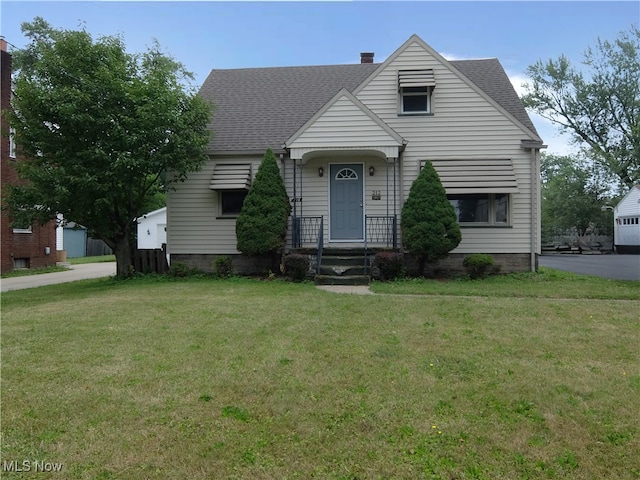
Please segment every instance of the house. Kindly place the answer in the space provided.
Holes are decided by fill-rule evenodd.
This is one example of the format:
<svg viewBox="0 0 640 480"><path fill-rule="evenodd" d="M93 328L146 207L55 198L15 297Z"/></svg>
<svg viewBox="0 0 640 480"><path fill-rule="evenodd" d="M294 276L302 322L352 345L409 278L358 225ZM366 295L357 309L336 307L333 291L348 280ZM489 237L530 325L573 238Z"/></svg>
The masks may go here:
<svg viewBox="0 0 640 480"><path fill-rule="evenodd" d="M448 61L415 34L382 63L374 63L373 53L361 53L361 64L212 70L199 93L217 105L210 124L214 133L208 151L210 159L202 170L191 174L168 195L168 242L171 261L180 261L208 271L217 255L232 256L237 272L262 268L236 251L235 220L266 148L275 151L292 206L287 252L299 249L321 255L351 249L402 248L399 214L413 182L427 159L433 164L459 216L463 240L446 261L451 266L459 265L468 253L491 253L504 271L536 270L540 246L539 152L544 146L498 59Z"/></svg>
<svg viewBox="0 0 640 480"><path fill-rule="evenodd" d="M640 254L640 185L635 185L630 190L616 206L614 209L614 240L615 248L618 253L629 253Z"/></svg>
<svg viewBox="0 0 640 480"><path fill-rule="evenodd" d="M0 217L0 273L6 273L19 268L37 268L55 265L57 260L56 253L56 229L55 222L51 222L43 226L36 224L18 224L9 216L5 210L0 210ZM19 180L15 167L17 162L21 161L20 149L15 143L8 122L3 113L1 118L0 137L1 188L4 195L7 185L17 184ZM12 56L7 50L7 41L0 39L0 111L4 112L11 108L12 82ZM4 196L1 204L4 208Z"/></svg>
<svg viewBox="0 0 640 480"><path fill-rule="evenodd" d="M164 207L148 213L137 219L137 249L158 249L163 248L163 245L167 243L166 213L168 208Z"/></svg>

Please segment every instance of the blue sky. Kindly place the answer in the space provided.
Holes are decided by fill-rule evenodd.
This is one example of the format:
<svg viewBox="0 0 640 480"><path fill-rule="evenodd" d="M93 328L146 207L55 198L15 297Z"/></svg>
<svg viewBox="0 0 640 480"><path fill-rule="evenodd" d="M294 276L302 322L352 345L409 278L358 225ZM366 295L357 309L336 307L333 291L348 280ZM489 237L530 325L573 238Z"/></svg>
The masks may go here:
<svg viewBox="0 0 640 480"><path fill-rule="evenodd" d="M430 1L395 2L257 2L103 1L99 2L2 0L0 4L0 31L6 40L19 48L27 43L20 30L21 23L40 15L56 28L75 29L84 28L94 36L121 34L130 52L144 51L156 38L164 51L183 63L195 76L197 85L202 84L211 68L220 68L357 63L361 51L375 51L376 61L383 61L414 33L449 59L497 57L518 89L527 67L540 59L545 60L564 54L573 62L579 63L586 48L595 45L597 38L613 40L633 23L640 24L640 1L611 2L501 1L496 2ZM568 153L567 137L561 137L556 128L537 116L531 116L550 153Z"/></svg>

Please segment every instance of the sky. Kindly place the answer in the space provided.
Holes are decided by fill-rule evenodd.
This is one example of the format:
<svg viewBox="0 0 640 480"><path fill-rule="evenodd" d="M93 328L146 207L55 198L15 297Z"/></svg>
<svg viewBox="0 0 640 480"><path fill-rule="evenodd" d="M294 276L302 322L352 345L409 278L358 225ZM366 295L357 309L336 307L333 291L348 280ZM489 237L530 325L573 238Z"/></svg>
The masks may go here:
<svg viewBox="0 0 640 480"><path fill-rule="evenodd" d="M156 38L164 52L184 64L195 75L194 86L201 86L211 69L359 63L359 52L375 52L375 62L382 62L415 33L447 59L498 58L519 93L524 93L521 84L526 80L525 69L539 60L546 61L564 55L579 67L585 50L595 45L598 39L613 40L623 31L628 31L632 24L640 25L640 5L639 1L535 1L474 1L411 1L407 2L375 1L292 2L133 1L54 1L0 0L0 33L14 49L24 47L28 42L21 32L21 25L39 15L56 28L77 30L84 28L95 38L104 35L122 35L130 53L145 51ZM568 154L577 149L570 144L568 135L560 135L558 128L543 118L530 113L538 132L548 146L547 153Z"/></svg>

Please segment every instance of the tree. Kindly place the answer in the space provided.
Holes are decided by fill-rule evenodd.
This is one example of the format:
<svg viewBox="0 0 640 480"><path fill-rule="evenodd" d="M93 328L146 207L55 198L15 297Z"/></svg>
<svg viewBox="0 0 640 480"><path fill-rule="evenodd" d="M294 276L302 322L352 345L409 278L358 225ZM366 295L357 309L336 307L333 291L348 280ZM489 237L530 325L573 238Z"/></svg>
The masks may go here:
<svg viewBox="0 0 640 480"><path fill-rule="evenodd" d="M444 257L452 250L457 247L461 240L461 233L454 208L447 198L445 190L441 183L437 173L428 160L412 185L407 199L403 206L401 214L401 225L403 244L406 250L417 257L420 275L424 273L425 264L433 262Z"/></svg>
<svg viewBox="0 0 640 480"><path fill-rule="evenodd" d="M531 82L524 85L527 91L522 99L525 105L543 117L559 125L562 130L570 133L577 143L585 146L590 156L629 188L640 182L640 29L633 25L629 32L622 32L614 42L598 40L595 48L586 50L583 63L590 69L589 79L574 67L565 56L544 63L540 61L529 67L526 72Z"/></svg>
<svg viewBox="0 0 640 480"><path fill-rule="evenodd" d="M160 52L158 43L142 54L128 54L121 37L105 36L95 41L87 31L55 30L40 17L22 25L22 32L31 40L27 48L14 52L15 92L9 117L26 160L17 166L20 177L29 182L9 190L7 199L12 213L29 212L31 219L45 222L59 214L88 228L90 234L104 240L115 252L118 276L130 275L135 220L158 195L176 182L184 180L189 172L200 169L207 158L204 152L209 136L207 126L212 108L192 91L187 91L182 83L192 77L181 64Z"/></svg>
<svg viewBox="0 0 640 480"><path fill-rule="evenodd" d="M594 228L603 233L611 234L611 212L602 212L601 207L610 202L608 182L602 180L597 167L582 158L570 156L558 156L546 154L542 154L541 161L541 174L542 178L541 197L541 208L543 236L548 237L552 236L559 232L574 230L578 236L583 236L589 230Z"/></svg>
<svg viewBox="0 0 640 480"><path fill-rule="evenodd" d="M291 209L289 199L272 149L267 149L252 185L245 199L236 223L237 249L243 253L249 255L259 255L270 254L274 256L285 246L288 219Z"/></svg>

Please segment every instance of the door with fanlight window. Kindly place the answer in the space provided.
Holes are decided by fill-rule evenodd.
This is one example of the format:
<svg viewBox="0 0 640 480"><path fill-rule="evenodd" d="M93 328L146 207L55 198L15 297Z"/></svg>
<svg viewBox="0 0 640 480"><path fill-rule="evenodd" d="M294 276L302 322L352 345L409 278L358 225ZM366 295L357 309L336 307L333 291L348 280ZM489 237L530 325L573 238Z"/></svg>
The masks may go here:
<svg viewBox="0 0 640 480"><path fill-rule="evenodd" d="M330 237L331 241L363 241L363 234L364 213L363 206L363 164L330 164Z"/></svg>

